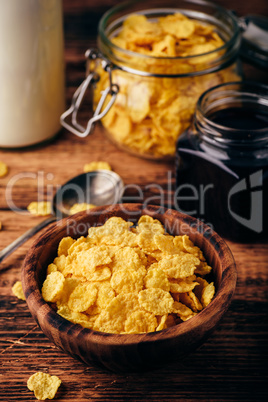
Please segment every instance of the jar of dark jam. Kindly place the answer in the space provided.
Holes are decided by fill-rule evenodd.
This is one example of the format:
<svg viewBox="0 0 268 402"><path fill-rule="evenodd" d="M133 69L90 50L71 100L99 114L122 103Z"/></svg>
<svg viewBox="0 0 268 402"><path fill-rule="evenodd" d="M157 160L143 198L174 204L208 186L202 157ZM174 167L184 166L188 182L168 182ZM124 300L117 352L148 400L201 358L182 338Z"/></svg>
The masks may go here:
<svg viewBox="0 0 268 402"><path fill-rule="evenodd" d="M268 86L247 82L236 82L217 86L207 91L199 98L191 127L181 135L177 144L175 208L182 212L195 216L202 220L223 236L238 241L252 241L268 237Z"/></svg>

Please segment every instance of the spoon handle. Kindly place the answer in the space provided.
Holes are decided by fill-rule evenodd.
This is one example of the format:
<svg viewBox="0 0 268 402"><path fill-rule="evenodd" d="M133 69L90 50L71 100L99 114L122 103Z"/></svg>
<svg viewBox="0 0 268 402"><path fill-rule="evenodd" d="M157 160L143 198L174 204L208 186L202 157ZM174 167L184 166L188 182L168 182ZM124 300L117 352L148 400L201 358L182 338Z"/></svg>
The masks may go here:
<svg viewBox="0 0 268 402"><path fill-rule="evenodd" d="M27 231L10 244L2 250L0 252L0 263L10 254L14 251L27 240L43 228L55 221L56 221L56 217L52 216L39 223L39 224L32 228ZM1 268L0 266L0 270L1 272Z"/></svg>

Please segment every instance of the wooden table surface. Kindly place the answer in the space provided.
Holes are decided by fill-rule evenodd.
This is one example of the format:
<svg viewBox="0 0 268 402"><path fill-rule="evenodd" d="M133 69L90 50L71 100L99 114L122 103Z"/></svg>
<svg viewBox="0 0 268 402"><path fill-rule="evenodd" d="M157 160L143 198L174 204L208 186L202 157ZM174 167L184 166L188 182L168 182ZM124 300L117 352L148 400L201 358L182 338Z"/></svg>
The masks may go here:
<svg viewBox="0 0 268 402"><path fill-rule="evenodd" d="M238 273L237 289L230 308L220 325L201 348L182 360L149 373L117 374L86 366L61 352L45 337L29 313L26 302L19 300L12 294L11 287L20 277L20 269L26 253L34 239L30 239L2 263L5 270L0 273L0 401L35 401L34 395L26 387L27 378L36 371L44 371L61 378L62 384L56 396L56 401L221 401L267 401L267 302L268 260L267 243L243 244L227 241L236 260ZM0 236L0 248L5 247L19 235L43 219L12 211L8 206L6 189L12 187L12 199L17 207L24 210L31 201L36 200L43 179L42 196L49 198L58 185L63 183L76 174L82 173L84 164L96 160L108 161L129 187L125 201L133 201L137 196L134 185L140 186L144 194L142 202L157 193L152 183L163 187L168 198L170 190L167 182L174 182L173 164L156 163L136 158L120 151L105 138L97 127L93 135L85 139L80 139L64 131L50 144L23 151L10 151L0 150L0 159L9 165L9 174L0 180L0 220L3 226ZM115 4L116 0L64 0L64 14L67 102L84 76L84 53L87 48L95 45L97 22L105 10ZM220 4L237 11L238 15L253 14L268 14L268 0L262 0L234 2L230 0L220 0ZM268 83L267 73L243 64L247 78ZM27 178L22 172L31 173L33 177ZM86 110L81 117L86 120Z"/></svg>

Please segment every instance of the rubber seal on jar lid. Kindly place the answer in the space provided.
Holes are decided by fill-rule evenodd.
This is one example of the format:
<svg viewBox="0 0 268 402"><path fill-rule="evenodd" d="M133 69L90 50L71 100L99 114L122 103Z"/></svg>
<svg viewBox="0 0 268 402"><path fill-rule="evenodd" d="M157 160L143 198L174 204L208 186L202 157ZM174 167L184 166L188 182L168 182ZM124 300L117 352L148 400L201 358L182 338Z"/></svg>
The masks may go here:
<svg viewBox="0 0 268 402"><path fill-rule="evenodd" d="M261 68L268 69L268 18L266 17L256 15L251 15L239 19L239 24L242 29L242 41L241 45L240 52L241 57L247 60L251 63Z"/></svg>

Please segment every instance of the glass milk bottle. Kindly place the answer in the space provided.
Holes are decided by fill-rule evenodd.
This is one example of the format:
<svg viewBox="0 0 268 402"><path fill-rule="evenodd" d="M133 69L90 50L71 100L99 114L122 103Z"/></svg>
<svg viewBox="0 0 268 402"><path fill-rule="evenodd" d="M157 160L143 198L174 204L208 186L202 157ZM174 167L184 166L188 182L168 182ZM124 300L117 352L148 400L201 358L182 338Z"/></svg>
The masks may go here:
<svg viewBox="0 0 268 402"><path fill-rule="evenodd" d="M65 107L64 86L63 32L62 25L62 0L0 0L0 131L0 148L18 148L33 145L53 138L60 129L60 116Z"/></svg>

